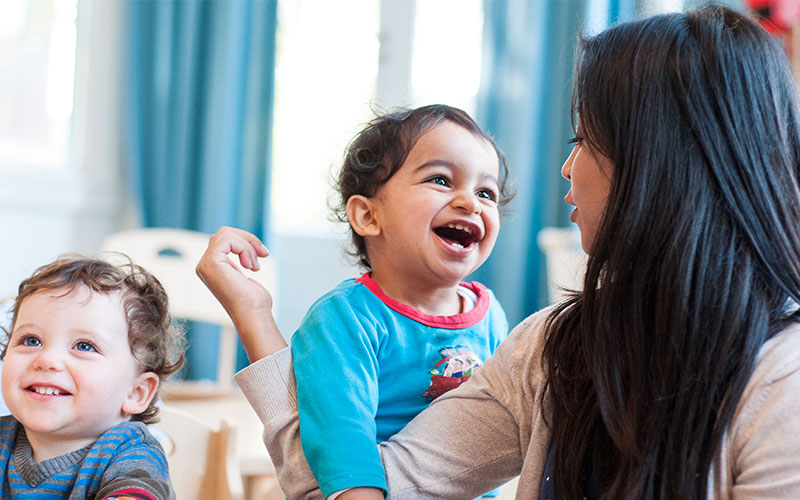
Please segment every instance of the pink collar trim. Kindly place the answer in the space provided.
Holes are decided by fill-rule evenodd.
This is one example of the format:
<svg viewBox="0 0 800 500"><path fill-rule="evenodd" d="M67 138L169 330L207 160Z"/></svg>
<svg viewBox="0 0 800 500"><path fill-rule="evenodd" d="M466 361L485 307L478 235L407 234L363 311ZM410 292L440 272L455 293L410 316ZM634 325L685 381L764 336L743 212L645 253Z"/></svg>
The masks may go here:
<svg viewBox="0 0 800 500"><path fill-rule="evenodd" d="M490 300L486 287L479 282L463 283L459 284L475 292L477 299L475 306L467 312L449 316L439 316L427 314L417 309L397 301L386 295L377 283L370 277L370 272L365 272L356 282L364 285L379 299L391 309L407 317L427 326L440 328L455 329L471 327L480 322L488 311Z"/></svg>

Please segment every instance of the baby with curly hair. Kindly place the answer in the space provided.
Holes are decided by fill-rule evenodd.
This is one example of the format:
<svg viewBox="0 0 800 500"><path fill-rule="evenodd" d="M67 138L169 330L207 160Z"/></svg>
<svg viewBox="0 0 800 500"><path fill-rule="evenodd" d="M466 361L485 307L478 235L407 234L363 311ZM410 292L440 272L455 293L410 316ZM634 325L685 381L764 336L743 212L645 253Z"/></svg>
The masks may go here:
<svg viewBox="0 0 800 500"><path fill-rule="evenodd" d="M157 399L161 383L184 364L183 332L172 325L165 290L154 276L131 262L117 266L98 258L70 254L37 269L32 276L22 282L13 305L11 330L2 354L2 393L12 416L0 417L0 464L3 498L20 495L53 495L66 498L125 498L155 500L174 498L163 449L147 430L146 424L157 422Z"/></svg>

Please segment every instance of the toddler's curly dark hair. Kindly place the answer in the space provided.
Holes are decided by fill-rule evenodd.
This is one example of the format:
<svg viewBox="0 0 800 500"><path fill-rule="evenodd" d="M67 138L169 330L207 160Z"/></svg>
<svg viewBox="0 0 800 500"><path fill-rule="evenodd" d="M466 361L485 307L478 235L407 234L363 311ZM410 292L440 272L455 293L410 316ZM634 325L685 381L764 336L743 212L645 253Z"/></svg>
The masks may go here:
<svg viewBox="0 0 800 500"><path fill-rule="evenodd" d="M65 255L39 268L28 278L21 283L12 310L12 332L21 305L25 299L36 293L44 291L59 291L66 295L83 286L96 293L121 293L121 302L126 318L128 329L128 340L131 351L139 365L140 373L153 372L159 377L159 388L146 410L140 414L131 416L131 420L140 421L148 424L157 422L158 409L156 405L163 381L181 368L185 360L184 348L185 344L183 329L172 324L167 295L161 283L145 269L135 264L126 255L127 264L115 265L103 259L79 255ZM3 347L0 359L5 358L7 344Z"/></svg>
<svg viewBox="0 0 800 500"><path fill-rule="evenodd" d="M378 116L366 124L347 147L343 164L336 183L338 198L332 210L336 219L347 223L346 205L349 198L354 195L373 197L377 192L399 169L418 140L432 128L446 121L452 122L491 144L497 154L500 169L499 176L499 207L507 204L513 196L513 189L508 180L508 165L505 157L493 139L463 110L442 104L435 104L412 109L401 109ZM352 249L347 252L364 268L371 269L364 239L350 228Z"/></svg>

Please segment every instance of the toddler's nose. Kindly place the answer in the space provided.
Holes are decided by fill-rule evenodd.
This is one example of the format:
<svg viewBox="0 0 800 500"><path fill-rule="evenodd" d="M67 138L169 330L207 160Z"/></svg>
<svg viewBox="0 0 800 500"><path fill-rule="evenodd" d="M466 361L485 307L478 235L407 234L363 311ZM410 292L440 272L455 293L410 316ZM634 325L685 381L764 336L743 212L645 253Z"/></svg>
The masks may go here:
<svg viewBox="0 0 800 500"><path fill-rule="evenodd" d="M475 194L465 190L461 190L454 194L453 206L464 211L469 214L476 213L480 213L481 209L481 205L480 202Z"/></svg>
<svg viewBox="0 0 800 500"><path fill-rule="evenodd" d="M64 369L64 363L63 354L58 350L51 348L41 350L34 360L33 366L36 370L47 371L60 371Z"/></svg>

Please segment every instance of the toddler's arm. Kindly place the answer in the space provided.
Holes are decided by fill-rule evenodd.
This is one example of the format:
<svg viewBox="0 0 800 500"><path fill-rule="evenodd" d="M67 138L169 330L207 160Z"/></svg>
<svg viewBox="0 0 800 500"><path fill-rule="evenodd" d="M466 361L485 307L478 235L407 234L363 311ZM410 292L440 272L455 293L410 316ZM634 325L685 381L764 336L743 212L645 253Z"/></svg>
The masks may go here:
<svg viewBox="0 0 800 500"><path fill-rule="evenodd" d="M272 298L269 291L255 281L244 275L227 256L232 253L238 256L239 262L244 268L254 271L260 270L259 257L266 257L269 252L257 237L244 230L223 226L210 238L208 248L200 260L196 268L197 274L219 301L232 319L250 361L254 362L285 347L286 343L279 331L272 312Z"/></svg>

